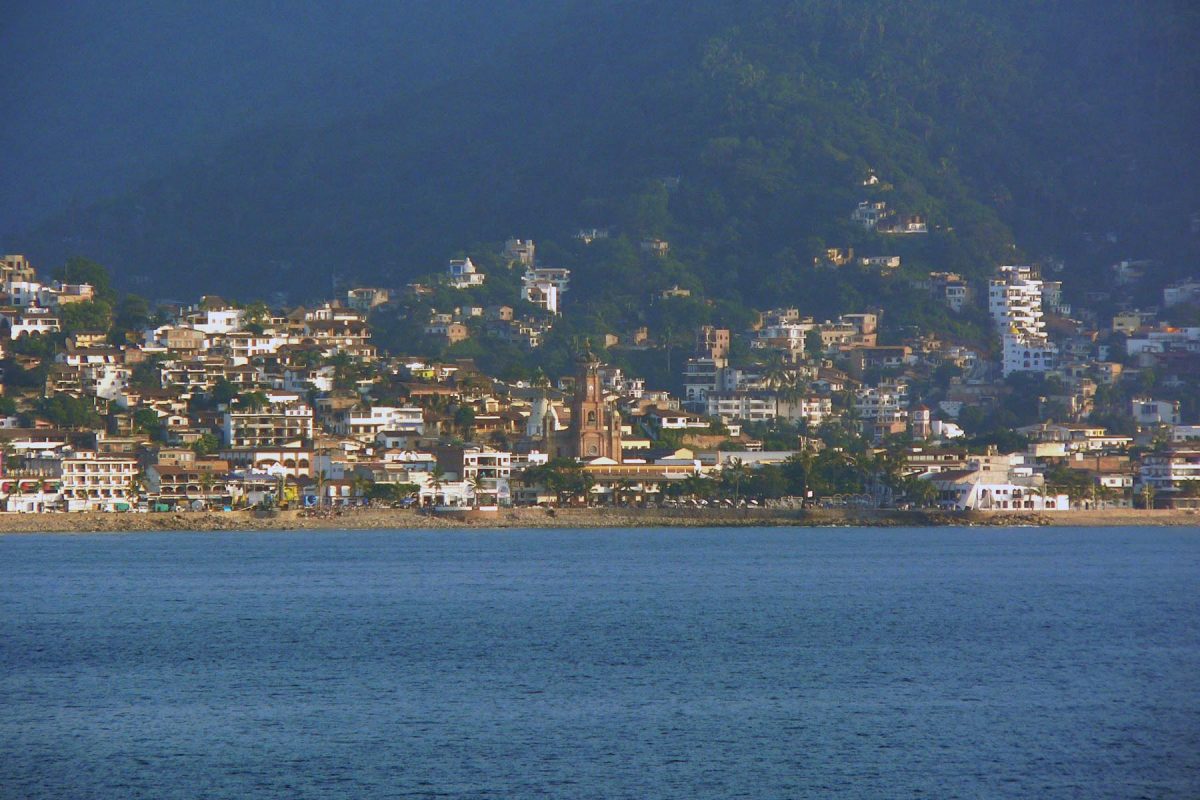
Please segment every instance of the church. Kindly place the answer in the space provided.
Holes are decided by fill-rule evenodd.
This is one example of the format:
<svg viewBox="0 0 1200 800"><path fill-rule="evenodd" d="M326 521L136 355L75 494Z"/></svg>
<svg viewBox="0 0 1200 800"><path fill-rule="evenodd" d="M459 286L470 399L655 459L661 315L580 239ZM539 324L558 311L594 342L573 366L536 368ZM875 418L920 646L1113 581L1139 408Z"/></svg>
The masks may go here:
<svg viewBox="0 0 1200 800"><path fill-rule="evenodd" d="M605 398L600 371L600 363L588 345L577 359L575 389L568 437L560 456L585 460L600 458L610 459L619 463L622 457L620 413Z"/></svg>
<svg viewBox="0 0 1200 800"><path fill-rule="evenodd" d="M588 345L577 358L574 394L571 402L569 422L564 431L553 404L546 397L535 401L532 408L529 435L539 441L552 458L563 458L590 461L598 458L609 459L618 463L622 461L621 419L615 405L606 399L600 370L601 364Z"/></svg>

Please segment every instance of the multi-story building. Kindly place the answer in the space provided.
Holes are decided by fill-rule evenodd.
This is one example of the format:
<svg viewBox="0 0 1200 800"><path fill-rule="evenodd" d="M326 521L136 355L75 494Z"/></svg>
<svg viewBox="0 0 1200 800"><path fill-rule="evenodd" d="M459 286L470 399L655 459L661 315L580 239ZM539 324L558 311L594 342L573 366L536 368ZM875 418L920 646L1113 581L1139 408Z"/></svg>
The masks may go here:
<svg viewBox="0 0 1200 800"><path fill-rule="evenodd" d="M805 420L811 428L818 426L833 415L832 401L830 397L817 395L793 397L782 395L777 400L777 418L795 421Z"/></svg>
<svg viewBox="0 0 1200 800"><path fill-rule="evenodd" d="M241 408L230 408L224 412L222 431L224 444L231 448L273 448L295 446L311 441L313 437L313 413L311 408L302 403L290 404L275 403L261 409Z"/></svg>
<svg viewBox="0 0 1200 800"><path fill-rule="evenodd" d="M29 280L36 278L36 270L24 255L10 254L0 259L0 281L6 282L11 279L20 280L24 279Z"/></svg>
<svg viewBox="0 0 1200 800"><path fill-rule="evenodd" d="M723 362L729 354L731 338L729 329L716 327L711 325L700 326L697 332L696 350L699 356Z"/></svg>
<svg viewBox="0 0 1200 800"><path fill-rule="evenodd" d="M859 203L851 215L852 220L868 230L873 230L882 222L890 217L893 212L889 210L886 201L874 201L864 200Z"/></svg>
<svg viewBox="0 0 1200 800"><path fill-rule="evenodd" d="M536 244L531 240L525 239L511 238L506 241L502 256L511 263L518 263L529 268L535 265Z"/></svg>
<svg viewBox="0 0 1200 800"><path fill-rule="evenodd" d="M336 433L370 443L383 431L423 433L424 429L423 410L417 407L374 406L364 410L347 409L337 415L333 426Z"/></svg>
<svg viewBox="0 0 1200 800"><path fill-rule="evenodd" d="M731 391L729 392L711 392L707 394L705 402L707 415L720 418L722 422L743 421L749 422L768 421L775 419L778 411L777 398L773 393L763 392Z"/></svg>
<svg viewBox="0 0 1200 800"><path fill-rule="evenodd" d="M522 298L531 303L552 313L559 313L562 296L567 290L570 280L570 270L557 268L531 268L524 273L522 280Z"/></svg>
<svg viewBox="0 0 1200 800"><path fill-rule="evenodd" d="M1005 377L1016 372L1050 372L1058 366L1058 350L1046 337L1024 337L1016 334L1006 333L1002 335L1002 370Z"/></svg>
<svg viewBox="0 0 1200 800"><path fill-rule="evenodd" d="M970 295L968 284L962 276L956 273L946 272L931 272L928 277L927 286L932 295L942 301L952 310L956 312L961 311L969 299Z"/></svg>
<svg viewBox="0 0 1200 800"><path fill-rule="evenodd" d="M1042 281L1041 292L1043 308L1057 314L1065 316L1070 314L1071 310L1071 306L1063 302L1062 287L1062 281Z"/></svg>
<svg viewBox="0 0 1200 800"><path fill-rule="evenodd" d="M1135 422L1139 425L1178 425L1180 421L1180 403L1176 401L1157 400L1146 396L1134 396L1131 401L1131 414Z"/></svg>
<svg viewBox="0 0 1200 800"><path fill-rule="evenodd" d="M690 358L685 365L683 380L685 393L684 400L688 408L699 410L706 408L707 397L709 393L717 391L720 386L720 381L722 369L714 358Z"/></svg>
<svg viewBox="0 0 1200 800"><path fill-rule="evenodd" d="M1156 505L1169 506L1176 504L1176 498L1183 494L1185 489L1200 486L1200 449L1185 445L1174 445L1162 452L1148 452L1142 456L1139 478L1140 485L1152 488Z"/></svg>
<svg viewBox="0 0 1200 800"><path fill-rule="evenodd" d="M476 446L443 446L437 450L437 466L472 488L473 493L494 501L500 505L509 505L511 498L510 479L512 472L512 453L505 451L498 451Z"/></svg>
<svg viewBox="0 0 1200 800"><path fill-rule="evenodd" d="M193 464L187 465L151 465L147 470L147 482L149 492L159 504L172 508L190 507L195 504L220 506L226 504L231 498L226 482L222 479L229 465L223 462L224 471L215 471L204 465Z"/></svg>
<svg viewBox="0 0 1200 800"><path fill-rule="evenodd" d="M198 310L186 316L186 323L189 327L207 334L229 333L239 330L242 326L245 315L245 310L229 307Z"/></svg>
<svg viewBox="0 0 1200 800"><path fill-rule="evenodd" d="M137 460L132 458L110 457L100 457L94 452L84 451L61 460L61 495L66 511L118 511L129 510L136 501Z"/></svg>
<svg viewBox="0 0 1200 800"><path fill-rule="evenodd" d="M811 331L817 329L816 323L810 318L791 321L777 319L763 326L757 331L755 339L751 343L752 347L758 349L775 349L785 351L791 356L797 358L803 356L805 352L806 336Z"/></svg>
<svg viewBox="0 0 1200 800"><path fill-rule="evenodd" d="M1030 336L1043 335L1045 329L1042 307L1042 283L1032 266L1001 266L998 270L998 276L989 282L989 311L997 327L1003 330L1013 329L1017 333Z"/></svg>
<svg viewBox="0 0 1200 800"><path fill-rule="evenodd" d="M860 388L856 393L855 408L861 419L869 421L885 417L906 417L908 406L908 384L898 381L881 381L877 386Z"/></svg>
<svg viewBox="0 0 1200 800"><path fill-rule="evenodd" d="M1046 335L1042 306L1042 283L1031 266L1000 266L997 277L989 282L989 311L1001 334L1003 347L1002 370L1005 377L1016 372L1048 372L1058 367L1058 350Z"/></svg>

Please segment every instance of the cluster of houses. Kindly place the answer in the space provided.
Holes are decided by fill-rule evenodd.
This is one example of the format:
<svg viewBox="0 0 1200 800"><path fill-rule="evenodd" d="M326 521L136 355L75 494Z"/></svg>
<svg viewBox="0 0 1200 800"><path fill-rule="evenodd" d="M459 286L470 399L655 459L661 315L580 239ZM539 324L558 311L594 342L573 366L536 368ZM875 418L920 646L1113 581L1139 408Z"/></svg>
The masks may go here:
<svg viewBox="0 0 1200 800"><path fill-rule="evenodd" d="M561 315L563 299L570 286L570 270L539 265L536 259L536 246L532 240L513 238L506 241L502 254L509 269L522 268L520 298L538 311L532 314L522 314L511 305L499 304L485 306L461 305L448 312L432 310L424 328L425 334L446 344L454 344L472 337L473 330L478 331L486 338L508 342L533 350L541 345L543 337L552 327L554 317ZM468 258L449 260L445 274L437 277L443 284L454 289L468 289L485 285L487 275ZM418 294L431 291L429 284L409 284L409 290Z"/></svg>
<svg viewBox="0 0 1200 800"><path fill-rule="evenodd" d="M562 464L570 464L588 502L656 503L736 464L751 469L803 457L828 446L819 433L833 424L901 454L904 473L933 487L924 500L957 509L1050 510L1141 503L1182 506L1200 503L1200 426L1181 418L1179 403L1141 392L1130 403L1131 431L1119 436L1087 421L1099 387L1119 383L1128 365L1154 365L1168 379L1200 365L1200 330L1168 327L1142 311L1117 314L1109 337L1059 324L1051 333L1045 314L1066 319L1060 285L1042 280L1034 267L1002 266L988 285L987 306L1002 345L999 356L925 335L881 345L878 309L819 321L792 308L763 310L748 331L704 325L695 330L694 352L681 365L681 393L651 387L582 349L574 373L551 382L507 382L482 374L472 362L385 355L373 345L369 314L392 299L385 288L356 288L314 307L277 311L205 297L195 304L164 305L154 323L114 338L106 331L74 331L47 356L13 341L59 331L58 308L93 297L90 285L42 284L25 258L5 256L0 313L5 358L25 374L45 375L37 390L9 388L9 412L0 419L0 503L7 512L158 510L333 506L381 503L458 508L563 502ZM1006 377L1022 372L1054 377L1055 394L1032 399L1054 413L1017 432L1030 444L1018 452L968 451L960 416L1003 399ZM522 268L522 298L546 311L539 324L559 315L571 273L537 265L533 241L512 239L503 250L511 268ZM931 273L921 284L935 300L957 310L973 298L965 279L949 273ZM458 311L483 318L495 332L521 330L522 321L501 307ZM468 259L451 261L446 279L453 286L480 285L487 277ZM68 398L92 414L88 425L55 416L45 398ZM930 396L930 376L949 364L956 369L942 392ZM1169 288L1170 305L1195 301L1186 282ZM764 448L764 432L788 431L790 447ZM454 317L429 321L452 337ZM874 503L906 502L892 493L873 498Z"/></svg>
<svg viewBox="0 0 1200 800"><path fill-rule="evenodd" d="M46 284L39 280L36 271L23 255L5 255L0 263L0 277L6 297L4 304L0 309L0 317L11 340L27 334L57 333L61 331L60 310L63 306L93 300L95 288L87 284L72 284L55 281Z"/></svg>

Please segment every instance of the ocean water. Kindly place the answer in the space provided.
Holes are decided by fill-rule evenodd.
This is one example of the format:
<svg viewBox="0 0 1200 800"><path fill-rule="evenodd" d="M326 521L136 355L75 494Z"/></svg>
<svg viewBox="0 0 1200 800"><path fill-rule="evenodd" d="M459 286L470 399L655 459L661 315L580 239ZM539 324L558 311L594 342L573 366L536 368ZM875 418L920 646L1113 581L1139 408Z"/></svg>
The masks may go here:
<svg viewBox="0 0 1200 800"><path fill-rule="evenodd" d="M0 537L0 798L829 798L1200 798L1200 531L1174 529L941 529L770 529L71 535Z"/></svg>

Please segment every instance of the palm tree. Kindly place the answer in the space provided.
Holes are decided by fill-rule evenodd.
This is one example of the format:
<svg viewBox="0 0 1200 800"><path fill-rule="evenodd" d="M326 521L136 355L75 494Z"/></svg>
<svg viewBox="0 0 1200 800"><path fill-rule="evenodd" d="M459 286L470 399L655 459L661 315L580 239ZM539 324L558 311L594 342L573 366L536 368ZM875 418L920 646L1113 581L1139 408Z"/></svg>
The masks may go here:
<svg viewBox="0 0 1200 800"><path fill-rule="evenodd" d="M139 472L131 477L129 490L135 505L140 496L141 492L149 489L149 482L144 472Z"/></svg>
<svg viewBox="0 0 1200 800"><path fill-rule="evenodd" d="M200 477L200 483L202 491L203 499L206 509L210 504L210 500L211 492L215 483L215 478L211 471L206 469L201 472Z"/></svg>
<svg viewBox="0 0 1200 800"><path fill-rule="evenodd" d="M694 474L689 476L683 481L682 488L682 493L694 498L701 497L705 497L710 494L712 486L712 481L698 474Z"/></svg>
<svg viewBox="0 0 1200 800"><path fill-rule="evenodd" d="M904 491L912 500L914 505L921 507L928 507L936 501L938 494L937 488L931 480L913 476L904 480Z"/></svg>
<svg viewBox="0 0 1200 800"><path fill-rule="evenodd" d="M722 469L722 477L727 476L734 484L734 500L735 504L738 502L740 494L740 483L748 474L748 469L740 458L730 458L727 466Z"/></svg>
<svg viewBox="0 0 1200 800"><path fill-rule="evenodd" d="M784 363L782 354L773 350L764 365L763 379L768 388L778 391L788 382L791 376Z"/></svg>
<svg viewBox="0 0 1200 800"><path fill-rule="evenodd" d="M445 484L444 480L445 472L440 466L435 466L431 472L427 484L432 492L434 504L436 505L437 497L438 493L441 492Z"/></svg>
<svg viewBox="0 0 1200 800"><path fill-rule="evenodd" d="M238 405L253 411L258 411L270 404L265 392L257 391L240 394L238 397Z"/></svg>
<svg viewBox="0 0 1200 800"><path fill-rule="evenodd" d="M472 491L472 505L476 510L481 506L480 497L487 492L488 487L486 478L477 472L469 481Z"/></svg>

